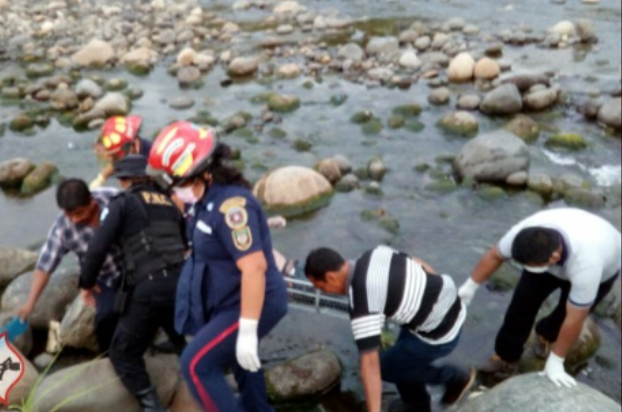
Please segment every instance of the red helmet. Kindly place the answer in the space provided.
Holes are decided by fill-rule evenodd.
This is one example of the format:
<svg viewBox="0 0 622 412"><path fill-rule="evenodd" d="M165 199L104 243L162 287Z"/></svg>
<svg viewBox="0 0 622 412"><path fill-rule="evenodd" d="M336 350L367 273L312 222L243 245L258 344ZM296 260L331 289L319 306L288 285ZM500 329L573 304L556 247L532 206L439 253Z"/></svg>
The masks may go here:
<svg viewBox="0 0 622 412"><path fill-rule="evenodd" d="M138 136L138 133L142 123L142 118L138 116L116 116L108 119L103 126L100 138L96 144L96 150L99 154L108 155L112 155L119 158L127 151L128 146L132 144Z"/></svg>
<svg viewBox="0 0 622 412"><path fill-rule="evenodd" d="M162 171L177 180L183 180L202 172L209 163L217 145L217 139L214 131L208 128L204 128L189 122L182 121L174 123L163 129L154 142L149 158L150 168Z"/></svg>

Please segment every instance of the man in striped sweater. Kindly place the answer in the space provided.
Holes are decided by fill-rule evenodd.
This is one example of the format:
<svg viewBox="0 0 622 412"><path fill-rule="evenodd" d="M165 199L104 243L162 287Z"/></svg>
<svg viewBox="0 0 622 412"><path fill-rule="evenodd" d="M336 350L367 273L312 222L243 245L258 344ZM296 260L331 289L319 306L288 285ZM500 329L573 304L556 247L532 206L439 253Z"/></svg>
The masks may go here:
<svg viewBox="0 0 622 412"><path fill-rule="evenodd" d="M396 385L401 399L391 404L389 412L431 412L431 398L427 390L427 385L442 385L446 389L441 403L447 406L457 404L469 390L475 379L475 373L453 366L437 366L432 363L451 354L457 346L466 315L466 308L457 295L457 288L449 276L439 275L424 262L382 245L366 253L356 261L346 261L337 252L326 248L315 250L308 256L305 267L305 273L314 286L326 293L345 295L350 297L350 313L355 340L360 352L360 365L368 412L382 412L382 380ZM380 355L382 329L387 319L401 326L401 333L394 347Z"/></svg>

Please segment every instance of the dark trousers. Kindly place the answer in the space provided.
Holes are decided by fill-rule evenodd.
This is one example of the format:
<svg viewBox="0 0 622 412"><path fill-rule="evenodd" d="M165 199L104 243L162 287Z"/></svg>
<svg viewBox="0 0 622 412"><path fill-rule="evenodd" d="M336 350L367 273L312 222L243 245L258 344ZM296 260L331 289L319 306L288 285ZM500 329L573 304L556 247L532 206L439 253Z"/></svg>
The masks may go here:
<svg viewBox="0 0 622 412"><path fill-rule="evenodd" d="M431 412L431 398L425 386L448 385L463 375L459 368L450 365L438 366L433 364L436 360L446 357L455 350L459 342L459 338L449 343L437 346L428 344L409 331L402 329L395 345L381 356L381 371L383 381L395 384L403 402L416 412Z"/></svg>
<svg viewBox="0 0 622 412"><path fill-rule="evenodd" d="M159 328L162 327L175 345L181 345L185 344L185 339L174 331L174 308L178 276L169 275L144 280L134 287L129 298L124 312L115 331L110 352L110 359L117 373L125 387L134 395L143 392L151 387L151 382L147 372L143 356L153 340Z"/></svg>
<svg viewBox="0 0 622 412"><path fill-rule="evenodd" d="M181 359L182 372L194 397L205 412L275 412L268 402L266 388L263 372L252 373L240 368L236 358L236 347L239 325L240 307L217 312L199 332L183 353ZM259 324L258 334L260 339L269 333L287 313L287 297L285 291L279 291L283 296L267 296ZM239 404L226 382L223 368L229 367L234 374L240 389L240 399Z"/></svg>
<svg viewBox="0 0 622 412"><path fill-rule="evenodd" d="M114 307L116 290L102 282L98 282L97 284L102 293L93 293L96 304L95 331L101 352L106 353L109 351L114 333L117 327L120 318L119 314L115 312Z"/></svg>
<svg viewBox="0 0 622 412"><path fill-rule="evenodd" d="M536 274L524 271L522 275L506 314L504 322L496 340L496 353L505 361L511 363L518 362L522 356L537 316L543 304L550 295L557 290L561 288L561 294L559 302L556 308L536 325L536 333L552 343L556 342L566 317L566 308L571 288L571 283L549 274ZM610 280L600 285L596 300L591 309L593 311L612 289L617 279L616 275Z"/></svg>

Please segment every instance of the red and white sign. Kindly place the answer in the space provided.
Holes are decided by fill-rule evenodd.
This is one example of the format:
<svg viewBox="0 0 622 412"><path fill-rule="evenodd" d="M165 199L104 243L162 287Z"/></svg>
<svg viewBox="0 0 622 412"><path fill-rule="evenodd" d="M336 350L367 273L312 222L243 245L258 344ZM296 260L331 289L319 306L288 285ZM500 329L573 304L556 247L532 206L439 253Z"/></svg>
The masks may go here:
<svg viewBox="0 0 622 412"><path fill-rule="evenodd" d="M10 392L11 392L23 377L25 373L25 364L20 354L10 344L7 333L0 336L0 403L4 404L8 406Z"/></svg>

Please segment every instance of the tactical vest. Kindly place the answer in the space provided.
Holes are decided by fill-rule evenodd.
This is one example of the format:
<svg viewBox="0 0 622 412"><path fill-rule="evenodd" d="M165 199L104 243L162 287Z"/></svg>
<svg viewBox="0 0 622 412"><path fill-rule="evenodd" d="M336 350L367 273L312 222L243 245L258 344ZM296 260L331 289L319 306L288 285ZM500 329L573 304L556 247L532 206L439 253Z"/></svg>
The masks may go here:
<svg viewBox="0 0 622 412"><path fill-rule="evenodd" d="M181 218L180 212L168 197L153 189L146 186L140 186L129 190L123 193L128 197L128 202L136 205L148 222L146 226L139 232L131 236L123 237L122 242L124 255L125 273L130 284L137 284L150 275L159 273L182 263L185 259L186 244L185 246L180 225Z"/></svg>

